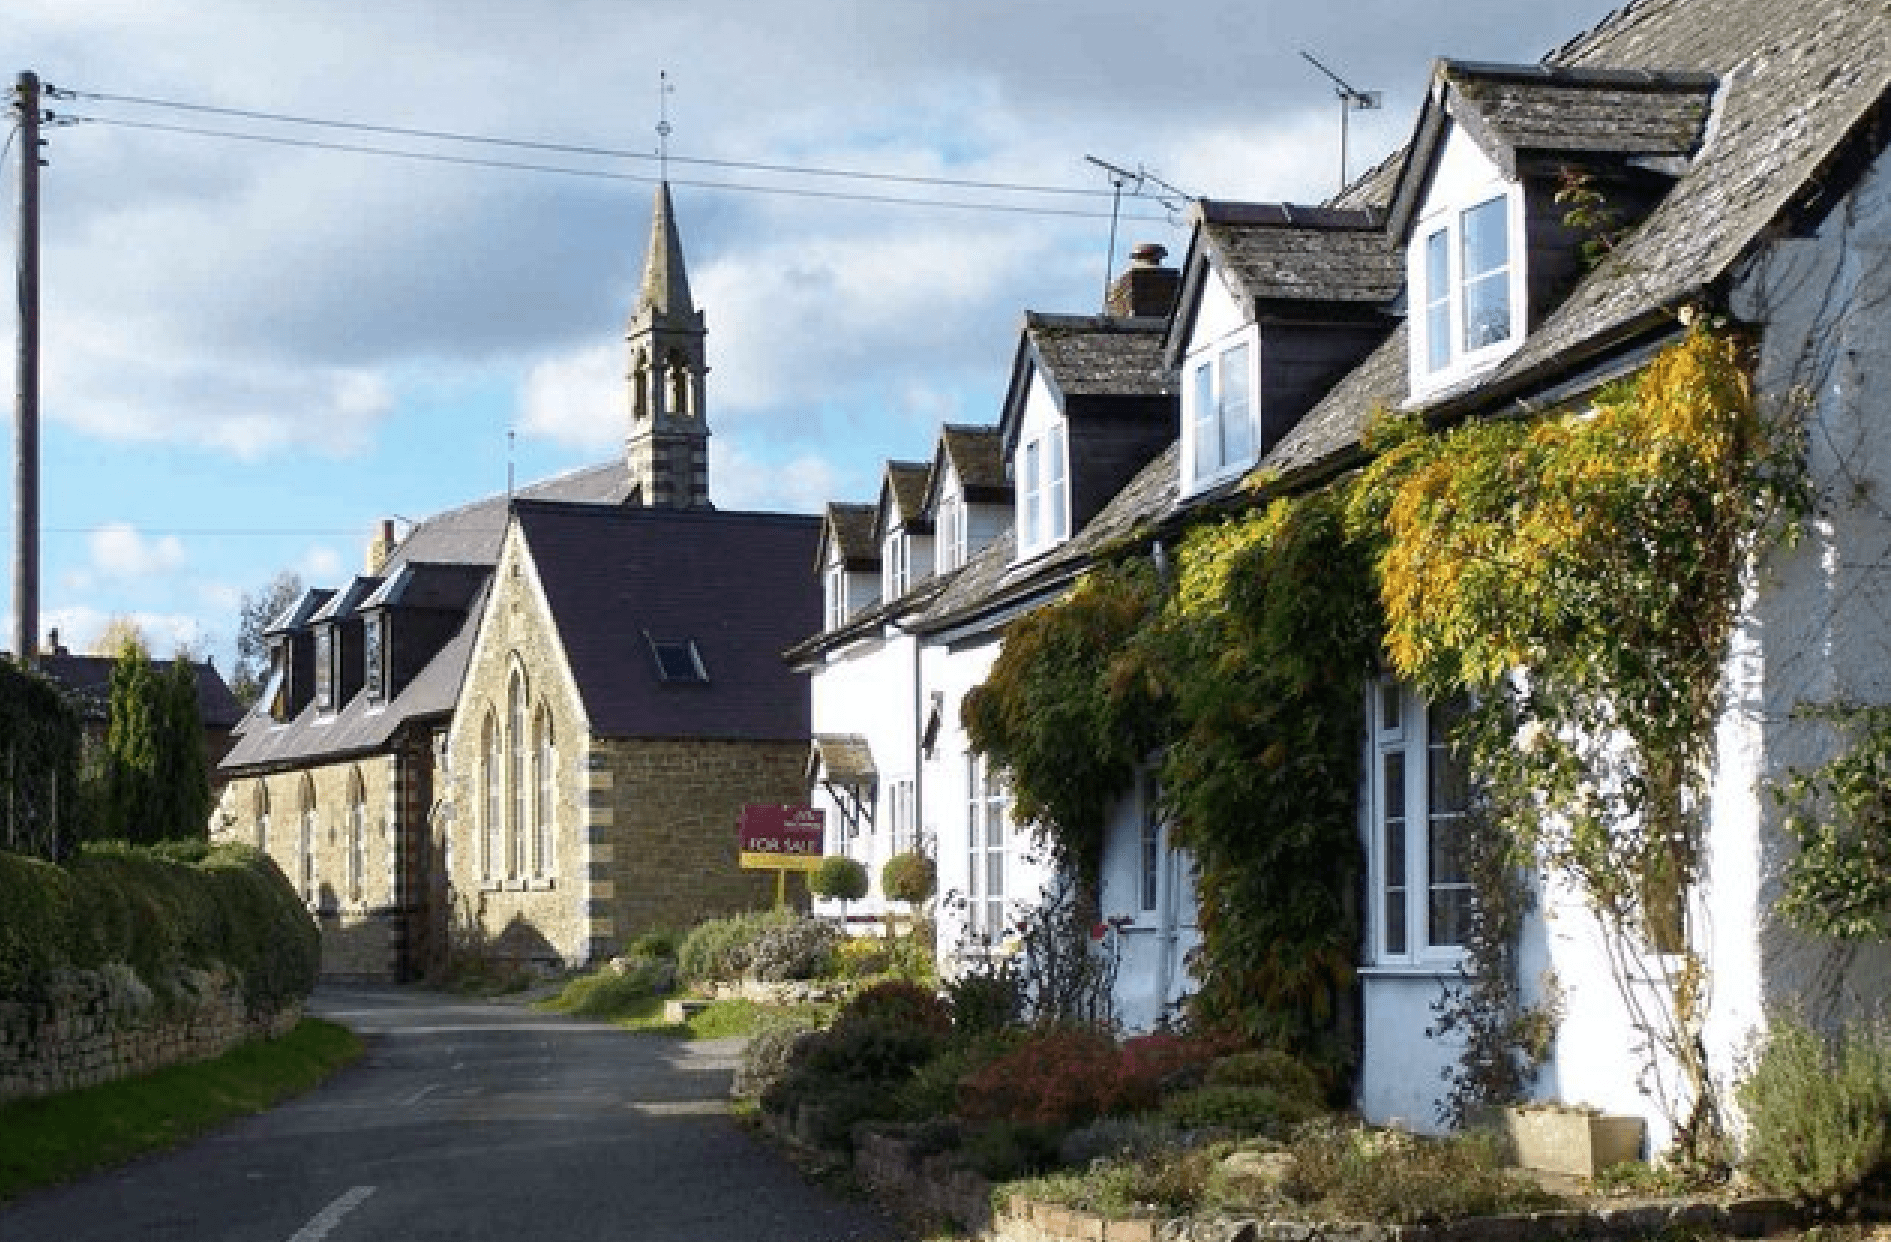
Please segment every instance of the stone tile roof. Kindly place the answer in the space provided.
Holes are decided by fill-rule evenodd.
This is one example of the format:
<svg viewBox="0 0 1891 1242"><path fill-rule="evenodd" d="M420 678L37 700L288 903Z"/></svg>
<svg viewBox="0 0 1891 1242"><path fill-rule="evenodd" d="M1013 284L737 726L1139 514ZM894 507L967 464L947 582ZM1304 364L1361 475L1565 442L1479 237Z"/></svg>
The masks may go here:
<svg viewBox="0 0 1891 1242"><path fill-rule="evenodd" d="M1262 302L1350 302L1382 304L1397 298L1404 281L1404 256L1385 235L1382 215L1376 211L1202 200L1193 209L1212 260L1249 307Z"/></svg>
<svg viewBox="0 0 1891 1242"><path fill-rule="evenodd" d="M82 700L88 715L102 720L108 712L111 693L110 678L116 661L114 657L62 652L41 655L38 660L39 671ZM205 728L230 729L243 717L244 711L212 661L190 661L195 680L200 718ZM168 675L175 661L166 659L154 659L149 662L158 676Z"/></svg>
<svg viewBox="0 0 1891 1242"><path fill-rule="evenodd" d="M911 526L922 522L932 467L931 463L891 460L886 463L884 488L890 489L899 519L903 524Z"/></svg>
<svg viewBox="0 0 1891 1242"><path fill-rule="evenodd" d="M1174 377L1163 361L1161 346L1166 319L1057 314L1026 312L1023 336L1053 383L1066 397L1091 395L1122 396L1174 393Z"/></svg>
<svg viewBox="0 0 1891 1242"><path fill-rule="evenodd" d="M829 502L826 507L823 546L816 555L824 553L827 546L838 547L844 564L849 568L869 568L880 564L880 548L873 535L879 509L873 504L849 502Z"/></svg>
<svg viewBox="0 0 1891 1242"><path fill-rule="evenodd" d="M960 573L960 568L941 574L929 574L893 600L880 600L861 610L840 626L819 631L798 641L784 651L783 658L797 668L817 655L843 647L863 637L878 635L890 624L924 612Z"/></svg>
<svg viewBox="0 0 1891 1242"><path fill-rule="evenodd" d="M949 461L968 499L999 501L1010 499L1014 490L1006 472L1002 434L997 427L946 424L941 430L936 461Z"/></svg>
<svg viewBox="0 0 1891 1242"><path fill-rule="evenodd" d="M812 740L813 753L825 770L827 780L839 785L872 786L877 782L877 772L868 738L859 734L815 734Z"/></svg>
<svg viewBox="0 0 1891 1242"><path fill-rule="evenodd" d="M1720 282L1815 187L1837 149L1891 88L1891 0L1639 0L1549 55L1544 64L1553 70L1641 72L1672 84L1685 74L1714 74L1719 83L1703 140L1670 191L1505 361L1463 390L1434 399L1426 407L1437 412L1465 412L1497 406L1557 382L1588 363L1669 326L1668 312ZM1378 406L1401 406L1407 398L1405 332L1401 329L1332 392L1263 460L1256 474L1291 475L1345 458Z"/></svg>
<svg viewBox="0 0 1891 1242"><path fill-rule="evenodd" d="M780 657L788 646L820 624L822 584L807 571L822 532L818 519L796 515L520 502L513 509L593 734L598 736L733 739L802 739L809 735L809 686ZM693 640L708 674L707 682L664 683L649 640Z"/></svg>
<svg viewBox="0 0 1891 1242"><path fill-rule="evenodd" d="M1499 66L1443 61L1437 76L1452 87L1453 115L1498 161L1507 174L1514 176L1519 152L1594 153L1685 157L1698 148L1718 81L1712 74L1606 70L1550 66Z"/></svg>

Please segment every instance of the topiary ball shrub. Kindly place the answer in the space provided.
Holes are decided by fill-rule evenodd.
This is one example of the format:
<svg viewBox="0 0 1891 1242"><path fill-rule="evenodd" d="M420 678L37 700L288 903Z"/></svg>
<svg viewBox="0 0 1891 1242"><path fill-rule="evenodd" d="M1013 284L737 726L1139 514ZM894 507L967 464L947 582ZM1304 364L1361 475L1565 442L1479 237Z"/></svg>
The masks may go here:
<svg viewBox="0 0 1891 1242"><path fill-rule="evenodd" d="M936 864L930 857L916 850L894 855L884 864L881 878L882 890L888 899L914 904L928 900L936 892L937 878Z"/></svg>
<svg viewBox="0 0 1891 1242"><path fill-rule="evenodd" d="M818 868L808 875L808 889L817 896L840 901L858 900L868 894L869 882L866 866L857 860L842 855L831 855L823 858Z"/></svg>
<svg viewBox="0 0 1891 1242"><path fill-rule="evenodd" d="M827 920L810 917L797 917L764 926L748 948L748 971L755 979L765 982L781 982L822 978L832 973L840 931Z"/></svg>

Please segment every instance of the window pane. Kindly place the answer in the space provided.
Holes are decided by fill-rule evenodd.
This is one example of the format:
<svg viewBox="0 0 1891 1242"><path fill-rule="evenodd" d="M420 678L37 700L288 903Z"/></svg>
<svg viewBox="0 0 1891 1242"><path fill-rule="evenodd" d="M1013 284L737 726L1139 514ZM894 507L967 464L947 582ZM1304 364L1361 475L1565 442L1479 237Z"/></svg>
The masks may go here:
<svg viewBox="0 0 1891 1242"><path fill-rule="evenodd" d="M1462 711L1462 704L1446 703L1436 705L1428 715L1427 770L1428 801L1427 832L1428 943L1434 947L1460 946L1466 942L1472 895L1462 856L1465 815L1470 789L1468 768L1451 744L1450 733Z"/></svg>
<svg viewBox="0 0 1891 1242"><path fill-rule="evenodd" d="M1465 212L1462 218L1462 258L1464 289L1464 349L1474 350L1506 340L1510 334L1509 257L1507 200L1500 196Z"/></svg>
<svg viewBox="0 0 1891 1242"><path fill-rule="evenodd" d="M1250 395L1250 347L1243 344L1227 349L1221 356L1221 411L1224 467L1249 461L1254 453L1254 439Z"/></svg>
<svg viewBox="0 0 1891 1242"><path fill-rule="evenodd" d="M1447 229L1439 229L1425 239L1425 282L1424 297L1427 370L1436 371L1448 365L1451 355L1450 310L1451 285L1449 269L1449 246Z"/></svg>
<svg viewBox="0 0 1891 1242"><path fill-rule="evenodd" d="M1051 540L1061 540L1067 535L1066 500L1067 493L1064 438L1060 429L1053 429L1047 436L1049 464L1045 503L1047 509L1046 520Z"/></svg>
<svg viewBox="0 0 1891 1242"><path fill-rule="evenodd" d="M1022 518L1023 533L1021 542L1023 546L1035 546L1040 540L1040 522L1039 515L1040 493L1040 444L1035 440L1025 445L1023 457Z"/></svg>
<svg viewBox="0 0 1891 1242"><path fill-rule="evenodd" d="M1406 901L1407 879L1405 768L1405 754L1401 751L1382 755L1382 793L1383 813L1381 822L1384 911L1384 945L1386 953L1396 955L1407 953L1407 922Z"/></svg>
<svg viewBox="0 0 1891 1242"><path fill-rule="evenodd" d="M1387 732L1396 732L1401 729L1402 713L1402 688L1397 682L1382 682L1379 687L1380 699L1380 728Z"/></svg>
<svg viewBox="0 0 1891 1242"><path fill-rule="evenodd" d="M1214 394L1214 376L1212 367L1205 363L1195 368L1193 386L1193 429L1194 433L1193 462L1194 473L1197 478L1207 477L1217 472L1220 466L1220 440L1218 432Z"/></svg>

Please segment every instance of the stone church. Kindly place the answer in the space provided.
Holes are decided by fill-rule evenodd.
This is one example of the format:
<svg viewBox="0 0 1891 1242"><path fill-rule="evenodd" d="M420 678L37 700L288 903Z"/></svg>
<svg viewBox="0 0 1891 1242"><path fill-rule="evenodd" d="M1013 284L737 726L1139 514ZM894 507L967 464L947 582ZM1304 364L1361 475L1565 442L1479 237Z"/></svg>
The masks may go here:
<svg viewBox="0 0 1891 1242"><path fill-rule="evenodd" d="M271 675L218 772L227 781L213 831L265 848L297 886L324 929L324 974L338 978L407 980L473 956L551 969L599 961L638 933L768 903L773 877L738 869L737 824L743 804L801 802L809 731L808 689L778 654L819 623L819 588L807 576L819 539L817 518L716 510L709 493L706 326L691 294L668 184L658 186L643 281L627 326L628 432L624 456L431 516L400 537L384 522L361 575L341 585L312 589L270 626Z"/></svg>

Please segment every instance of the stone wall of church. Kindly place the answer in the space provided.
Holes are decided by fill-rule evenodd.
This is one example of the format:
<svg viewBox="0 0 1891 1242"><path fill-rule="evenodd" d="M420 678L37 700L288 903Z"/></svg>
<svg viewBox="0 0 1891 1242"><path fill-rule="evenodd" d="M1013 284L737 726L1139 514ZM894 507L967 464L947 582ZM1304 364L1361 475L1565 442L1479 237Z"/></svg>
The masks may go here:
<svg viewBox="0 0 1891 1242"><path fill-rule="evenodd" d="M400 974L404 928L401 850L411 848L414 833L399 831L413 797L395 756L384 754L310 768L230 780L221 798L214 836L259 846L275 861L318 918L323 940L322 974L330 979L393 980Z"/></svg>

